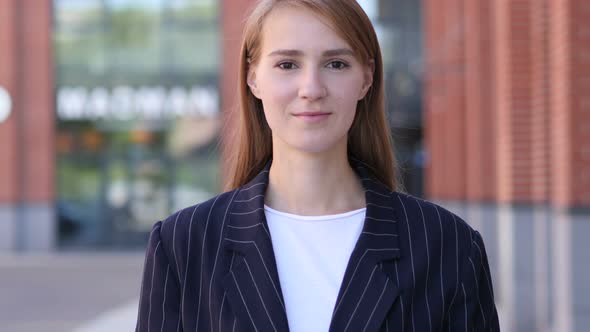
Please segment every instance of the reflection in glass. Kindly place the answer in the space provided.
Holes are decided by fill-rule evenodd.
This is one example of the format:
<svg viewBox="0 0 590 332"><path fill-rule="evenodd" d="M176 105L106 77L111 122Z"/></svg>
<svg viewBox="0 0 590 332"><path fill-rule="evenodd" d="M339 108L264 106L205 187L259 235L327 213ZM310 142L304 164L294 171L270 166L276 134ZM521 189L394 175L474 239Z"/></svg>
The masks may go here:
<svg viewBox="0 0 590 332"><path fill-rule="evenodd" d="M199 0L167 1L154 0L146 1L115 0L89 1L54 0L54 42L56 67L57 155L58 208L61 245L106 245L142 245L153 223L179 209L207 199L218 191L218 139L220 127L218 81L219 54L218 1Z"/></svg>

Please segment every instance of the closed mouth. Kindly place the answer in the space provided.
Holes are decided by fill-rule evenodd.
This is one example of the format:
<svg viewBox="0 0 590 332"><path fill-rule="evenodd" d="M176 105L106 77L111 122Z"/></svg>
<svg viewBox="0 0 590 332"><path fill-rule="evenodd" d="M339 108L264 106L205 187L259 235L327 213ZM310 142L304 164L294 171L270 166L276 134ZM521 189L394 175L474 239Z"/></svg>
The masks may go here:
<svg viewBox="0 0 590 332"><path fill-rule="evenodd" d="M296 116L319 116L332 114L328 112L303 112L301 113L297 113L293 115Z"/></svg>

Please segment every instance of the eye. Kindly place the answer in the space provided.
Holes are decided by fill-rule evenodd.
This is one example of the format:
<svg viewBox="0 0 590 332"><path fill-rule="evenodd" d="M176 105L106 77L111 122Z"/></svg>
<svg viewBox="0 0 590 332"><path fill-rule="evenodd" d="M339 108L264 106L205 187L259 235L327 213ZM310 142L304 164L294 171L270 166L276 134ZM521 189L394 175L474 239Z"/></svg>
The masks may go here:
<svg viewBox="0 0 590 332"><path fill-rule="evenodd" d="M329 64L328 62L328 68L332 69L341 70L346 68L350 65L342 61L337 60L333 61L332 60Z"/></svg>
<svg viewBox="0 0 590 332"><path fill-rule="evenodd" d="M295 64L292 62L286 61L278 64L277 67L283 70L291 70L296 68Z"/></svg>

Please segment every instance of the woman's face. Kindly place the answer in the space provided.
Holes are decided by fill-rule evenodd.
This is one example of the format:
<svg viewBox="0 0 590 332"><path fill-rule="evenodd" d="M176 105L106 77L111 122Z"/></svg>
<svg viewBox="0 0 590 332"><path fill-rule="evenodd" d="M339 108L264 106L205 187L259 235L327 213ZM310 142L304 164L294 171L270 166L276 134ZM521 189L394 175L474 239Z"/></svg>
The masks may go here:
<svg viewBox="0 0 590 332"><path fill-rule="evenodd" d="M262 33L262 41L259 60L250 68L248 75L248 84L253 94L262 101L266 119L272 131L274 149L295 149L307 152L324 152L329 149L346 147L348 131L354 119L358 101L364 97L372 81L372 69L354 57L352 48L328 25L309 10L292 7L280 7L274 9L265 20Z"/></svg>

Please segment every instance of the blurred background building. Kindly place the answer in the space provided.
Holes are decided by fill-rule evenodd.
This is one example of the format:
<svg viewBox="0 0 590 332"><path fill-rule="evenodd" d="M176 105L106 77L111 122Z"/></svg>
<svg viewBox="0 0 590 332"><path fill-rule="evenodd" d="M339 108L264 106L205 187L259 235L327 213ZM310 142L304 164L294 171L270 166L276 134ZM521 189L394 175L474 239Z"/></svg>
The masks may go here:
<svg viewBox="0 0 590 332"><path fill-rule="evenodd" d="M1 248L12 250L47 249L71 247L141 246L153 222L180 208L208 198L218 191L218 143L220 120L218 82L221 50L219 7L217 1L193 1L57 0L53 1L2 1L2 46L1 83L12 96L13 111L2 125L2 180L1 199L4 204Z"/></svg>
<svg viewBox="0 0 590 332"><path fill-rule="evenodd" d="M220 191L224 132L231 129L231 112L236 104L237 62L243 19L254 0L0 0L0 253L122 250L143 248L152 224L179 209L209 198ZM585 0L358 0L376 25L384 57L388 119L392 128L405 189L412 194L434 200L457 213L483 233L488 251L504 331L581 331L590 324L590 263L586 256L590 226L590 3Z"/></svg>

